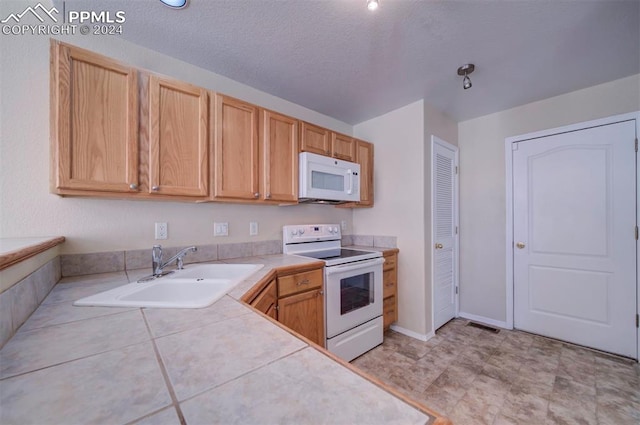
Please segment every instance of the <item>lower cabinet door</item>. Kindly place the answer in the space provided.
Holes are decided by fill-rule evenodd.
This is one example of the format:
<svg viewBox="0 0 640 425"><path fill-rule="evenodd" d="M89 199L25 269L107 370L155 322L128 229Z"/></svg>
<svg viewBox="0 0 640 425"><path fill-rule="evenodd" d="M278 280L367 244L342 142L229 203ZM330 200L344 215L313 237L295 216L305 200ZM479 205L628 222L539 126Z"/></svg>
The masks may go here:
<svg viewBox="0 0 640 425"><path fill-rule="evenodd" d="M319 345L324 347L325 343L324 338L324 298L321 290L313 290L278 299L278 319L282 324Z"/></svg>
<svg viewBox="0 0 640 425"><path fill-rule="evenodd" d="M276 307L277 303L277 293L276 280L272 279L266 286L262 291L251 303L253 307L274 319L277 320L277 311Z"/></svg>

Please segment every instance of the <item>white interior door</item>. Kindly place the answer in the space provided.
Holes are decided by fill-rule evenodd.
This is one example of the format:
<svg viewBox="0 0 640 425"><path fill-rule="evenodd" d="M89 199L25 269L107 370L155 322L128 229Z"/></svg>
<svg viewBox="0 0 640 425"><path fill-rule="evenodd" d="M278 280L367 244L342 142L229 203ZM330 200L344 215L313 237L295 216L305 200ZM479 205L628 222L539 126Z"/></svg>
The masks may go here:
<svg viewBox="0 0 640 425"><path fill-rule="evenodd" d="M432 136L432 196L433 284L433 291L434 331L456 316L457 312L458 250L458 237L457 233L458 219L458 185L457 180L458 148Z"/></svg>
<svg viewBox="0 0 640 425"><path fill-rule="evenodd" d="M516 328L635 358L637 354L636 311L636 185L635 121L628 121L513 143L514 324Z"/></svg>

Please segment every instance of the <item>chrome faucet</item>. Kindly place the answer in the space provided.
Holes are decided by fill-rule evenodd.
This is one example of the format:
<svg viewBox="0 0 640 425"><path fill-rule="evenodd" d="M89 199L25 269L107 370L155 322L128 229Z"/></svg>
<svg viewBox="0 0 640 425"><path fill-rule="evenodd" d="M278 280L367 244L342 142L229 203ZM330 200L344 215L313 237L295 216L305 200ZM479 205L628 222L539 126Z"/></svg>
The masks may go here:
<svg viewBox="0 0 640 425"><path fill-rule="evenodd" d="M183 260L184 256L186 256L188 252L197 252L197 247L193 246L185 248L180 251L175 255L165 262L162 261L162 249L161 245L154 245L152 251L152 260L153 276L161 276L163 273L163 269L169 264L175 260L178 271L183 269Z"/></svg>

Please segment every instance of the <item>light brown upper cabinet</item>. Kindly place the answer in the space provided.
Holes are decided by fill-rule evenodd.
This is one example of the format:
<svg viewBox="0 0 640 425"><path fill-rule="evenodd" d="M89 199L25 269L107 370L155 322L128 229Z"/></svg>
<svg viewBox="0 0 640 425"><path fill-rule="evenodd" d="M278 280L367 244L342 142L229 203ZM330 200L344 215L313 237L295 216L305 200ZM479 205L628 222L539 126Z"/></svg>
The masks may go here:
<svg viewBox="0 0 640 425"><path fill-rule="evenodd" d="M261 194L260 198L268 201L291 202L298 202L298 121L293 118L267 110L261 110L260 144Z"/></svg>
<svg viewBox="0 0 640 425"><path fill-rule="evenodd" d="M327 156L331 156L331 135L329 130L304 122L300 122L300 152L309 152Z"/></svg>
<svg viewBox="0 0 640 425"><path fill-rule="evenodd" d="M364 141L353 139L355 146L355 160L360 166L360 202L351 202L336 206L339 208L371 207L374 205L374 185L373 180L374 158L374 145Z"/></svg>
<svg viewBox="0 0 640 425"><path fill-rule="evenodd" d="M207 90L182 82L151 76L149 80L149 194L203 197L208 196L208 184L209 180L208 163L209 152L208 145L208 95Z"/></svg>
<svg viewBox="0 0 640 425"><path fill-rule="evenodd" d="M259 182L259 139L258 135L259 113L258 107L243 101L219 94L215 94L214 123L214 150L213 154L214 172L214 199L260 199Z"/></svg>
<svg viewBox="0 0 640 425"><path fill-rule="evenodd" d="M52 144L51 191L60 194L73 194L85 192L136 192L138 187L138 98L137 71L114 60L52 40L51 47L51 140Z"/></svg>
<svg viewBox="0 0 640 425"><path fill-rule="evenodd" d="M331 134L331 156L335 158L352 162L355 161L356 155L356 143L354 139L348 136L347 136L333 132Z"/></svg>
<svg viewBox="0 0 640 425"><path fill-rule="evenodd" d="M374 202L374 185L373 181L374 169L374 145L370 143L359 140L355 140L356 150L355 148L356 158L356 162L360 164L360 201L356 206L373 206Z"/></svg>

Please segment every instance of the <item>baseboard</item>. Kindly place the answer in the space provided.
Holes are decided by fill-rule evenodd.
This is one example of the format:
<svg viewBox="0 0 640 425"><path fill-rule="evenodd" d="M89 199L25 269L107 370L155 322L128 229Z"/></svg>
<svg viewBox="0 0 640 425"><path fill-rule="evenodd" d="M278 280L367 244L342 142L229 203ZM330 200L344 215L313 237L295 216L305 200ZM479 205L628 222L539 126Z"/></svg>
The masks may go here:
<svg viewBox="0 0 640 425"><path fill-rule="evenodd" d="M461 312L457 315L462 318L488 325L495 327L498 327L504 329L511 329L505 321L501 321L472 314Z"/></svg>
<svg viewBox="0 0 640 425"><path fill-rule="evenodd" d="M391 325L391 329L395 331L403 334L412 338L417 339L421 341L427 341L433 337L435 336L434 332L431 332L427 334L423 334L412 331L401 327L397 325Z"/></svg>

